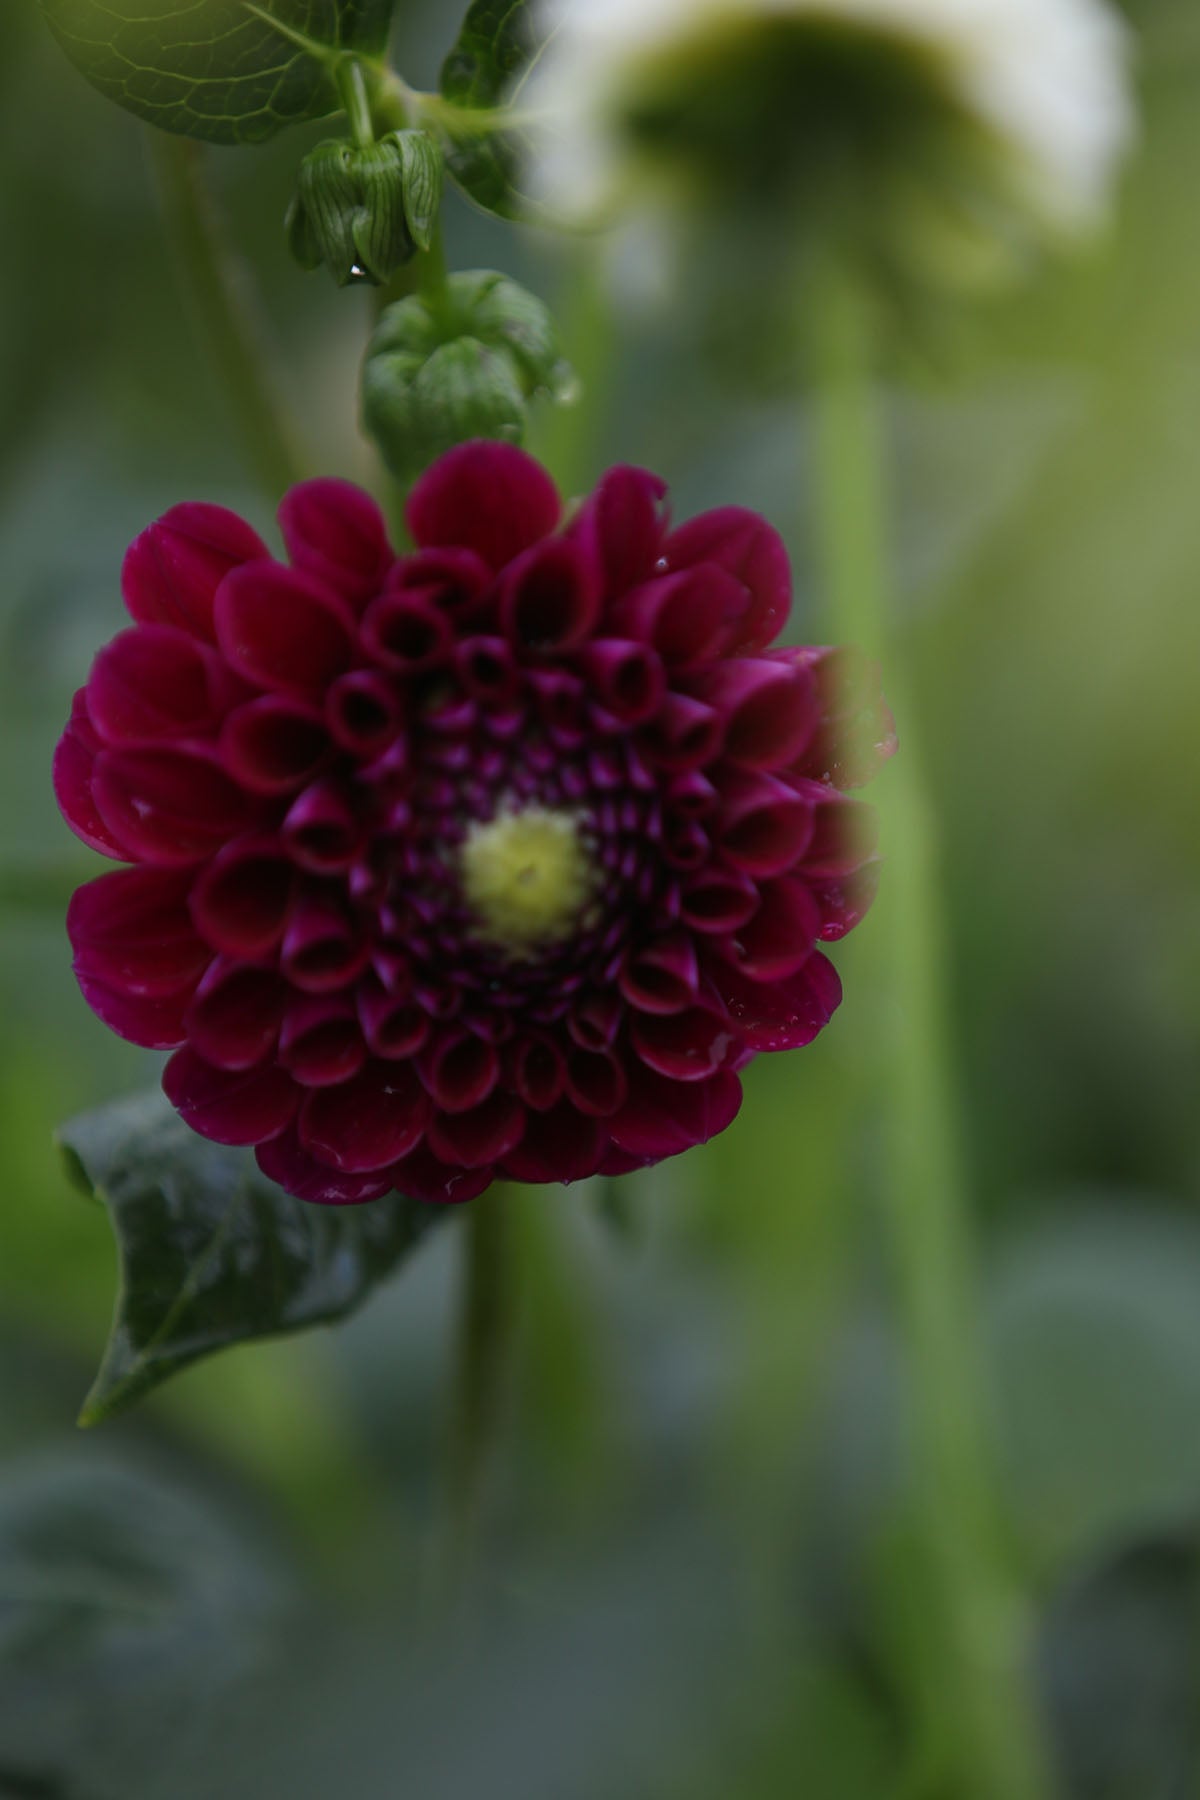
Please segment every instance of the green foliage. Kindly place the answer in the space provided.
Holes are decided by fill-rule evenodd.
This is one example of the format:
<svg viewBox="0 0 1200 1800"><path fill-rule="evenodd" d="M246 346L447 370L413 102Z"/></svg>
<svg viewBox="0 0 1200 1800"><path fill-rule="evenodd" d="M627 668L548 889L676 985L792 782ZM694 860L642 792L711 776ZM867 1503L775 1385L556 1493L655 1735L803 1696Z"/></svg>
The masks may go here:
<svg viewBox="0 0 1200 1800"><path fill-rule="evenodd" d="M305 1206L265 1179L246 1154L209 1143L193 1134L157 1092L118 1102L70 1123L59 1135L70 1168L85 1190L107 1204L118 1243L122 1276L112 1334L101 1369L80 1417L85 1426L103 1421L201 1357L236 1345L343 1319L404 1262L439 1215L434 1208L394 1196L360 1208L333 1209Z"/></svg>
<svg viewBox="0 0 1200 1800"><path fill-rule="evenodd" d="M332 69L339 55L348 52L377 57L385 49L396 0L191 0L41 0L42 10L70 60L101 93L148 122L171 132L221 144L258 144L286 126L335 112L340 104Z"/></svg>
<svg viewBox="0 0 1200 1800"><path fill-rule="evenodd" d="M476 0L468 12L457 41L442 67L440 89L447 107L435 109L430 116L443 133L449 170L468 196L486 210L505 217L525 217L538 205L521 187L522 166L529 154L534 122L523 117L517 104L524 79L536 60L540 47L533 0Z"/></svg>
<svg viewBox="0 0 1200 1800"><path fill-rule="evenodd" d="M160 1794L162 1774L206 1738L213 1709L260 1668L285 1604L285 1586L261 1547L216 1508L141 1470L84 1457L79 1453L7 1469L0 1506L0 1794L18 1796Z"/></svg>

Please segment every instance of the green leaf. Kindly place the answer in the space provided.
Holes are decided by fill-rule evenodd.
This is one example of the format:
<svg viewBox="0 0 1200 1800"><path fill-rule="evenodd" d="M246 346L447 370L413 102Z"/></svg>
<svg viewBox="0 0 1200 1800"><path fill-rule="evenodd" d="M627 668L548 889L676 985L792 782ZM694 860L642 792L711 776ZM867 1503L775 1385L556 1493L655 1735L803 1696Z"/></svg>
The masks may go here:
<svg viewBox="0 0 1200 1800"><path fill-rule="evenodd" d="M548 40L535 23L541 11L534 0L473 0L456 43L442 67L440 90L444 104L431 112L430 120L442 133L448 169L460 186L480 207L504 217L526 217L540 210L537 201L522 190L523 169L534 149L537 121L517 107L520 91Z"/></svg>
<svg viewBox="0 0 1200 1800"><path fill-rule="evenodd" d="M0 1796L132 1796L163 1793L164 1771L203 1752L218 1723L242 1694L265 1676L294 1617L290 1578L267 1543L212 1496L203 1501L163 1476L80 1447L68 1454L6 1465L0 1516Z"/></svg>
<svg viewBox="0 0 1200 1800"><path fill-rule="evenodd" d="M98 91L144 120L168 131L223 145L262 142L286 126L340 110L332 65L343 52L378 57L386 47L395 0L41 0L42 10L70 60Z"/></svg>
<svg viewBox="0 0 1200 1800"><path fill-rule="evenodd" d="M248 1154L209 1143L190 1132L159 1093L116 1102L68 1124L58 1136L70 1170L86 1192L102 1200L109 1209L119 1248L120 1283L113 1328L102 1367L81 1414L82 1425L100 1423L203 1356L237 1345L336 1321L354 1312L377 1286L401 1265L440 1214L436 1208L394 1195L361 1207L326 1208L295 1201L261 1175Z"/></svg>

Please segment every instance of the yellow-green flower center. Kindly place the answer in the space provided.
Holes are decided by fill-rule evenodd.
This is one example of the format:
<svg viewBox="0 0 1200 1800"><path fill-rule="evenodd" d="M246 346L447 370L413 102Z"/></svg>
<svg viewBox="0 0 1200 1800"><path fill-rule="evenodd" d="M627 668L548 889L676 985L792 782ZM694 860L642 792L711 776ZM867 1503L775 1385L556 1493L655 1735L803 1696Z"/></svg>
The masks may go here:
<svg viewBox="0 0 1200 1800"><path fill-rule="evenodd" d="M464 896L473 914L481 937L518 958L528 958L542 948L567 939L584 919L596 884L596 868L576 814L532 804L522 810L503 811L489 821L472 823L461 851L461 877Z"/></svg>

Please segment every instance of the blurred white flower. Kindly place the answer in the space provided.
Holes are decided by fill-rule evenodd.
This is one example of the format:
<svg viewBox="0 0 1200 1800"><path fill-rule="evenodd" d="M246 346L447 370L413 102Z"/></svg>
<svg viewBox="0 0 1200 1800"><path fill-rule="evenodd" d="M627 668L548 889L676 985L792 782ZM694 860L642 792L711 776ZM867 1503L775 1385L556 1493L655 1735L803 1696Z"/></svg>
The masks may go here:
<svg viewBox="0 0 1200 1800"><path fill-rule="evenodd" d="M546 12L552 34L524 97L553 120L533 179L557 213L580 221L610 222L665 200L717 212L765 206L781 229L786 208L803 223L852 235L891 264L907 261L967 280L1023 261L1032 241L1082 233L1104 220L1116 166L1133 133L1125 28L1105 0L557 0Z"/></svg>

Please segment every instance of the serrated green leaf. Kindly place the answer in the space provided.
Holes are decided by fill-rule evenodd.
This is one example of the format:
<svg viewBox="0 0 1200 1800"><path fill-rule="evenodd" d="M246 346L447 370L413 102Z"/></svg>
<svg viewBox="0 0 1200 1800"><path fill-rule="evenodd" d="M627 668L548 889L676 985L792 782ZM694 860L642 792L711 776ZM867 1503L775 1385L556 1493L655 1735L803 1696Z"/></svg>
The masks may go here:
<svg viewBox="0 0 1200 1800"><path fill-rule="evenodd" d="M447 106L432 117L442 135L448 169L461 188L480 206L503 217L524 218L540 211L539 203L524 189L524 169L534 152L537 123L516 105L524 82L548 39L538 24L544 13L534 0L476 0L467 13L457 41L443 65L439 90ZM508 118L491 117L508 108Z"/></svg>
<svg viewBox="0 0 1200 1800"><path fill-rule="evenodd" d="M99 1375L84 1405L80 1423L92 1425L112 1416L191 1363L219 1350L336 1321L355 1311L378 1285L396 1271L440 1215L438 1209L394 1195L361 1207L322 1208L294 1200L260 1174L249 1154L212 1144L190 1132L158 1092L114 1103L72 1122L58 1135L71 1175L109 1209L119 1249L120 1283L112 1332Z"/></svg>
<svg viewBox="0 0 1200 1800"><path fill-rule="evenodd" d="M98 91L144 120L168 131L223 145L263 142L285 126L338 111L340 102L330 65L341 52L378 57L386 47L395 0L40 0L43 12L70 60Z"/></svg>

